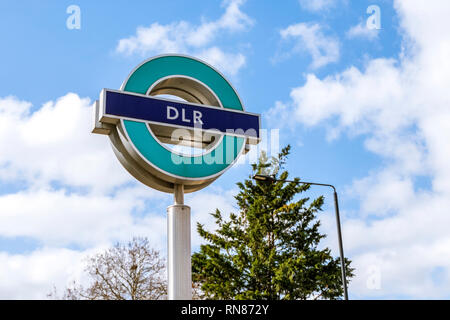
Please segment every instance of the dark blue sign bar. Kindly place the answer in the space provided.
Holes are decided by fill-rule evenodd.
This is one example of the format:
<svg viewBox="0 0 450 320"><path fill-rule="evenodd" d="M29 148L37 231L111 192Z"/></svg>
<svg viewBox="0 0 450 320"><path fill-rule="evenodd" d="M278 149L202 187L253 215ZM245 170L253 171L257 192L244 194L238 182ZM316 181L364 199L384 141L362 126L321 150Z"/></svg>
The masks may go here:
<svg viewBox="0 0 450 320"><path fill-rule="evenodd" d="M172 126L183 127L192 129L197 128L203 130L216 130L222 133L231 133L235 135L255 138L259 139L260 119L259 115L250 113L217 107L194 104L171 100L162 99L154 97L104 89L102 93L103 97L101 103L103 103L102 117L107 118L123 118L133 120L144 121L163 125Z"/></svg>

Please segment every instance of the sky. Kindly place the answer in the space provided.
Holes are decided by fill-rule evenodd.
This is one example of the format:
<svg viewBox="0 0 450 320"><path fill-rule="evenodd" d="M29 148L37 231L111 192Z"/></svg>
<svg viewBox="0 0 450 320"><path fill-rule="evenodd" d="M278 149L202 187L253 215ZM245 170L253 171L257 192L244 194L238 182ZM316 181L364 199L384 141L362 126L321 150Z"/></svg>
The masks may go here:
<svg viewBox="0 0 450 320"><path fill-rule="evenodd" d="M293 147L287 166L291 177L335 185L338 191L345 253L356 270L349 287L349 299L450 299L450 164L450 61L450 2L445 0L361 0L288 0L280 2L248 0L199 1L143 1L126 2L74 0L13 1L1 0L0 5L0 249L0 299L43 299L55 288L60 292L74 281L87 282L83 270L86 258L118 242L130 241L133 236L147 236L156 250L166 253L166 208L173 200L171 195L152 190L133 179L120 164L114 155L107 137L92 134L92 106L102 88L118 89L134 67L150 57L165 53L188 54L206 61L223 73L237 90L247 111L261 114L263 128L268 130L268 138L254 150L254 155L266 148L270 156L288 143ZM236 183L251 175L251 156L246 157L207 188L186 196L185 202L192 208L192 249L197 251L201 242L195 230L196 221L214 228L210 213L217 208L226 213L236 212ZM339 256L331 190L311 188L308 197L325 196L324 210L318 216L322 223L321 230L327 237L322 245L330 247L334 255Z"/></svg>

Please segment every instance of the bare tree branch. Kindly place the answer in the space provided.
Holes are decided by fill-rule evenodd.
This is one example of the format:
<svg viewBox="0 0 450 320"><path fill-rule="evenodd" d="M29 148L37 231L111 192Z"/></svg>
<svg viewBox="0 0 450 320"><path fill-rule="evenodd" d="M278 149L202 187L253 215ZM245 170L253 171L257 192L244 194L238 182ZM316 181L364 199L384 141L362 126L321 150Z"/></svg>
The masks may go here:
<svg viewBox="0 0 450 320"><path fill-rule="evenodd" d="M47 296L50 298L68 300L78 300L82 299L93 300L148 300L165 299L167 296L166 290L165 267L165 262L160 256L159 252L151 248L147 238L132 238L134 239L126 244L118 244L102 253L89 258L87 266L85 270L91 279L91 284L86 287L78 285L74 282L71 286L66 288L62 297L58 298L56 288Z"/></svg>

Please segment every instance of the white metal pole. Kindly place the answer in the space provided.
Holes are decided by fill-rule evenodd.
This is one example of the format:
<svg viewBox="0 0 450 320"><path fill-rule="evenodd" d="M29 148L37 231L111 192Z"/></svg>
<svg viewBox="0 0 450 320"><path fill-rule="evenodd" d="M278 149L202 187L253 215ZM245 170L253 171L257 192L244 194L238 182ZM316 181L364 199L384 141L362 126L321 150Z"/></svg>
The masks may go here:
<svg viewBox="0 0 450 320"><path fill-rule="evenodd" d="M171 300L192 300L191 266L191 246L190 213L190 207L184 204L184 190L183 185L176 184L174 188L174 205L167 207L168 221L168 299Z"/></svg>

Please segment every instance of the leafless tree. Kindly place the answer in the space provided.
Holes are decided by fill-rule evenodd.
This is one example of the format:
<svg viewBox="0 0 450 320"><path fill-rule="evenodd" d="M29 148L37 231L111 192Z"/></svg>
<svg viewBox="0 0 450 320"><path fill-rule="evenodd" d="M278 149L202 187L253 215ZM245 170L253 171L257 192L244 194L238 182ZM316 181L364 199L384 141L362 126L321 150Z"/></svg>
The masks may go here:
<svg viewBox="0 0 450 320"><path fill-rule="evenodd" d="M84 287L75 283L66 289L61 299L67 300L71 299L108 300L155 300L167 298L166 290L167 286L165 275L165 263L160 257L159 252L151 248L147 238L132 238L134 239L126 244L117 244L113 247L88 259L87 266L85 270L91 278L91 283L88 287ZM47 296L51 298L58 298L55 290Z"/></svg>
<svg viewBox="0 0 450 320"><path fill-rule="evenodd" d="M192 300L205 300L206 298L206 297L204 293L201 289L201 283L197 282L192 282Z"/></svg>

